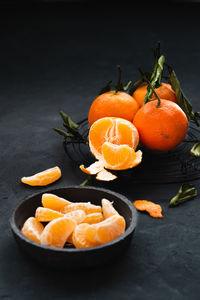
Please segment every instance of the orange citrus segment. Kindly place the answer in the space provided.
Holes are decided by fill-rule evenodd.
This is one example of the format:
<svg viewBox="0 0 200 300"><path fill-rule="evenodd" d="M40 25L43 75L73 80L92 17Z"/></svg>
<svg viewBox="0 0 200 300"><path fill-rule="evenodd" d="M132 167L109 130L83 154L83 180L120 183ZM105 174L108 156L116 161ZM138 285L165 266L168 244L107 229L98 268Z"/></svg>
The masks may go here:
<svg viewBox="0 0 200 300"><path fill-rule="evenodd" d="M48 222L53 220L54 219L59 218L64 216L63 214L57 211L47 208L42 207L38 207L36 210L35 215L35 217L38 221L43 222Z"/></svg>
<svg viewBox="0 0 200 300"><path fill-rule="evenodd" d="M66 212L65 217L73 218L72 219L77 222L77 224L82 223L83 221L86 217L86 213L82 210L78 209L80 210L75 210L67 213Z"/></svg>
<svg viewBox="0 0 200 300"><path fill-rule="evenodd" d="M87 214L93 213L96 212L102 212L102 210L101 206L99 206L89 203L91 202L84 203L86 202L75 202L77 203L73 203L67 206L63 209L64 213L68 213L76 210L82 210Z"/></svg>
<svg viewBox="0 0 200 300"><path fill-rule="evenodd" d="M35 242L40 243L40 237L44 229L44 227L37 219L33 217L29 217L25 222L21 230L22 234L26 236L28 238Z"/></svg>
<svg viewBox="0 0 200 300"><path fill-rule="evenodd" d="M68 243L73 244L73 238L72 240L73 233L73 231L68 238L67 241Z"/></svg>
<svg viewBox="0 0 200 300"><path fill-rule="evenodd" d="M104 169L102 170L97 174L96 179L100 181L111 181L116 179L117 177L117 176L108 171Z"/></svg>
<svg viewBox="0 0 200 300"><path fill-rule="evenodd" d="M123 217L119 215L114 215L97 224L89 225L91 226L86 229L86 237L89 241L94 242L100 243L101 244L109 242L115 239L119 236L124 233L126 225L125 221Z"/></svg>
<svg viewBox="0 0 200 300"><path fill-rule="evenodd" d="M152 217L157 218L163 218L162 213L162 208L161 206L150 201L144 200L138 200L133 203L136 209L142 211L147 211Z"/></svg>
<svg viewBox="0 0 200 300"><path fill-rule="evenodd" d="M87 229L90 225L86 223L82 223L82 224L77 225L72 235L72 239L73 243L76 248L84 248L97 246L99 244L96 242L92 242L88 240L87 239L85 233Z"/></svg>
<svg viewBox="0 0 200 300"><path fill-rule="evenodd" d="M77 224L72 218L63 217L54 220L47 224L43 231L41 235L41 244L48 246L59 247L57 248L62 248L66 242L68 238L75 228Z"/></svg>
<svg viewBox="0 0 200 300"><path fill-rule="evenodd" d="M135 126L130 122L124 119L111 117L106 117L96 121L91 127L89 133L89 145L91 151L98 160L101 160L102 156L102 146L105 142L109 142L116 145L127 145L135 150L139 141L139 135L137 130Z"/></svg>
<svg viewBox="0 0 200 300"><path fill-rule="evenodd" d="M104 218L106 219L114 215L119 215L117 211L115 209L110 201L106 199L102 199L102 210Z"/></svg>
<svg viewBox="0 0 200 300"><path fill-rule="evenodd" d="M118 170L127 169L128 167L128 163L136 158L136 155L134 149L133 149L127 145L115 145L109 142L105 142L102 147L102 150L103 160L106 168L111 169Z"/></svg>
<svg viewBox="0 0 200 300"><path fill-rule="evenodd" d="M96 161L96 162L92 164L87 168L86 169L83 164L82 166L81 164L80 169L87 174L94 175L101 171L104 168L102 162L100 161Z"/></svg>
<svg viewBox="0 0 200 300"><path fill-rule="evenodd" d="M42 203L43 207L52 209L58 211L60 211L65 207L70 204L71 204L71 202L67 200L57 196L53 194L48 193L44 193L42 196Z"/></svg>
<svg viewBox="0 0 200 300"><path fill-rule="evenodd" d="M21 180L22 182L31 186L45 186L54 182L60 178L61 176L61 172L60 168L56 166L56 167L49 169L46 170L29 177L25 177L21 178Z"/></svg>
<svg viewBox="0 0 200 300"><path fill-rule="evenodd" d="M86 215L85 220L84 218L83 223L93 224L98 223L104 220L103 214L101 213L100 213L96 212L98 213L93 213Z"/></svg>

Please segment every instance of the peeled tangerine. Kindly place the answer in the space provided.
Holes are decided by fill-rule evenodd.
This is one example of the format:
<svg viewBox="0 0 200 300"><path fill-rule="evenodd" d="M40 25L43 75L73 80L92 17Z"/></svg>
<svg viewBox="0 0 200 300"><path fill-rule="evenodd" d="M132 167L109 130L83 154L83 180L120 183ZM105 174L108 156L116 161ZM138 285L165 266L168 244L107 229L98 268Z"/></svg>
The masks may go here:
<svg viewBox="0 0 200 300"><path fill-rule="evenodd" d="M54 182L58 180L61 176L62 175L61 172L60 168L56 166L57 167L51 168L46 170L31 176L27 177L25 177L21 178L21 182L22 182L31 186L45 186Z"/></svg>
<svg viewBox="0 0 200 300"><path fill-rule="evenodd" d="M37 219L33 217L29 217L25 222L21 230L22 234L26 236L28 238L35 242L40 243L40 238L42 233L44 229L44 227Z"/></svg>
<svg viewBox="0 0 200 300"><path fill-rule="evenodd" d="M135 152L139 142L139 135L137 130L135 126L130 122L124 119L120 118L109 117L105 117L94 122L90 129L89 134L89 146L91 151L98 161L94 163L87 168L82 165L80 167L82 171L88 174L93 175L97 174L96 179L100 180L109 181L113 180L118 177L105 169L118 170L123 170L135 167L141 162L142 158L142 153L140 150Z"/></svg>

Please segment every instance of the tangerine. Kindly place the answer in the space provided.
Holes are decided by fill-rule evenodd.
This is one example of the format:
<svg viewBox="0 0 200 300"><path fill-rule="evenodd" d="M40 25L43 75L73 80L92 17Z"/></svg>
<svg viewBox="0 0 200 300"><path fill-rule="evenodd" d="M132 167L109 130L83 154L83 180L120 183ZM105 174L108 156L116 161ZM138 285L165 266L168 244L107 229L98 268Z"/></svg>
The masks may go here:
<svg viewBox="0 0 200 300"><path fill-rule="evenodd" d="M62 175L61 172L60 168L56 166L56 167L48 169L44 171L38 173L34 175L27 177L25 177L21 178L21 182L22 182L31 186L45 186L54 182L58 180L61 176Z"/></svg>
<svg viewBox="0 0 200 300"><path fill-rule="evenodd" d="M118 91L110 91L105 93L104 93L97 97L93 102L90 108L88 117L88 121L90 126L97 120L104 117L115 117L122 118L128 120L132 122L135 114L139 108L137 103L133 97L128 94L124 92Z"/></svg>
<svg viewBox="0 0 200 300"><path fill-rule="evenodd" d="M42 233L44 229L44 227L37 219L33 217L29 217L25 222L21 230L22 234L26 236L28 238L34 241L35 242L40 243L40 238Z"/></svg>
<svg viewBox="0 0 200 300"><path fill-rule="evenodd" d="M162 82L160 87L155 89L155 91L159 98L162 99L169 100L173 102L176 102L176 97L175 93L170 84L169 84ZM146 84L143 84L136 89L132 96L136 101L139 107L141 107L143 104L144 99L146 94L147 94L147 88L148 84L144 83ZM156 97L155 96L153 93L152 98Z"/></svg>
<svg viewBox="0 0 200 300"><path fill-rule="evenodd" d="M175 103L171 101L161 99L160 103L160 107L157 107L157 100L150 101L141 107L136 114L133 122L139 132L141 143L146 147L153 150L164 151L170 150L180 144L184 138L187 132L188 126L188 120L185 114L181 108Z"/></svg>

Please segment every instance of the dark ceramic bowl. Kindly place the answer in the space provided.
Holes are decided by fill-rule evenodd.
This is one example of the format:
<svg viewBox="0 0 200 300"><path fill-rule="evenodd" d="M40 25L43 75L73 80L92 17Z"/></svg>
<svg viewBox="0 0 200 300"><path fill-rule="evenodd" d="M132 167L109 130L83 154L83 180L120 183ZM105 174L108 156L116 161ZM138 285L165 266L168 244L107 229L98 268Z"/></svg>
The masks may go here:
<svg viewBox="0 0 200 300"><path fill-rule="evenodd" d="M125 197L119 194L102 188L86 187L75 186L74 187L61 188L44 192L53 193L59 196L67 199L72 202L90 202L94 204L101 205L101 198L106 198L111 201L113 201L114 208L126 219L126 229L125 233L116 239L108 243L95 247L78 249L72 248L59 248L44 246L34 242L24 236L20 231L26 219L31 216L34 216L36 208L41 205L41 197L43 193L34 194L28 197L18 205L13 214L10 221L12 232L20 248L30 257L45 265L56 268L65 268L92 267L108 263L114 260L122 254L127 248L130 242L137 223L137 212L132 203Z"/></svg>

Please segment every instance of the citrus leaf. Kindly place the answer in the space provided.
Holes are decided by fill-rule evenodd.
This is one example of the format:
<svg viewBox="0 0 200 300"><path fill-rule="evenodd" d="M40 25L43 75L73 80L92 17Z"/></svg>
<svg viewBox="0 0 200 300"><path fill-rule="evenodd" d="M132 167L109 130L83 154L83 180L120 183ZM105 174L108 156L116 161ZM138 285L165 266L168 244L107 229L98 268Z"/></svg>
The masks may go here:
<svg viewBox="0 0 200 300"><path fill-rule="evenodd" d="M53 130L57 132L59 134L65 137L74 137L74 135L63 130L57 129L58 128L53 128Z"/></svg>
<svg viewBox="0 0 200 300"><path fill-rule="evenodd" d="M200 142L198 142L194 144L190 151L190 154L191 156L200 157Z"/></svg>
<svg viewBox="0 0 200 300"><path fill-rule="evenodd" d="M197 189L192 185L187 183L183 183L185 184L182 184L178 192L170 201L169 206L172 207L177 205L187 200L191 199L196 196L197 196Z"/></svg>
<svg viewBox="0 0 200 300"><path fill-rule="evenodd" d="M76 132L79 125L77 124L73 121L72 121L71 117L62 111L60 111L60 114L64 122L64 126L68 129L71 129L73 131L75 130Z"/></svg>
<svg viewBox="0 0 200 300"><path fill-rule="evenodd" d="M177 103L182 109L185 113L189 121L191 120L194 121L197 126L199 126L199 125L198 121L194 112L193 113L192 105L188 99L185 96L181 88L179 80L176 75L173 69L168 65L167 64L169 75L169 76L167 79L175 93L177 101Z"/></svg>
<svg viewBox="0 0 200 300"><path fill-rule="evenodd" d="M123 85L123 91L127 91L129 88L132 82L133 81L129 81L124 87Z"/></svg>
<svg viewBox="0 0 200 300"><path fill-rule="evenodd" d="M100 95L107 92L111 90L111 87L112 81L110 81L102 88L101 89L99 93L99 95Z"/></svg>
<svg viewBox="0 0 200 300"><path fill-rule="evenodd" d="M136 89L144 83L146 82L146 79L145 78L149 79L150 81L151 73L147 72L144 72L140 79L133 83L132 84L129 91L129 94L132 96Z"/></svg>

